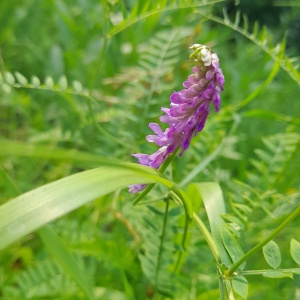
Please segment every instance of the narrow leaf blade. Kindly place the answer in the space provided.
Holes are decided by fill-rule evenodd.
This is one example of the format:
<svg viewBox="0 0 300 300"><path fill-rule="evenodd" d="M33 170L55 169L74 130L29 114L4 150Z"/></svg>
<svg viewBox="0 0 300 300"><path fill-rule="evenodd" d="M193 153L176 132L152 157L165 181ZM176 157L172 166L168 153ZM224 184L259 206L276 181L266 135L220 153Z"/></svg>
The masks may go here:
<svg viewBox="0 0 300 300"><path fill-rule="evenodd" d="M224 246L220 233L220 227L224 226L224 222L221 216L226 213L224 200L221 188L217 183L211 182L207 182L205 183L194 183L189 185L187 191L189 198L193 200L193 205L196 211L200 210L200 205L203 201L209 221L211 229L212 236L214 241L220 258L222 262L228 267L233 263L229 256Z"/></svg>
<svg viewBox="0 0 300 300"><path fill-rule="evenodd" d="M170 181L161 178L150 169L142 168L138 171L141 166L134 166L135 170L129 167L133 164L128 164L128 169L125 167L110 166L102 167L72 175L48 184L14 198L0 207L0 251L15 241L53 220L68 213L73 210L99 197L108 193L128 186L132 184L150 183L155 181L167 183L168 188L174 186Z"/></svg>
<svg viewBox="0 0 300 300"><path fill-rule="evenodd" d="M220 231L223 243L233 263L237 262L244 254L243 250L242 249L237 241L233 235L229 230L227 227L223 226L221 228L220 226ZM245 267L245 263L242 263L239 268L242 269Z"/></svg>
<svg viewBox="0 0 300 300"><path fill-rule="evenodd" d="M206 182L204 183L197 183L192 185L197 189L197 190L201 197L202 198L211 227L212 227L212 224L217 224L215 225L223 224L223 220L221 216L222 215L226 213L225 209L225 205L223 196L222 191L218 183L212 182Z"/></svg>

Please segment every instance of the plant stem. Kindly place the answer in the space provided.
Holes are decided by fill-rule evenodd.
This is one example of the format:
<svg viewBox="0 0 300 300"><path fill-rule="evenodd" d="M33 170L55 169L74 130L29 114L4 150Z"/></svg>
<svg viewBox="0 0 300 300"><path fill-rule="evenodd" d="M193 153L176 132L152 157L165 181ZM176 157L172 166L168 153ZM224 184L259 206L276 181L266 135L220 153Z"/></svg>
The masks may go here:
<svg viewBox="0 0 300 300"><path fill-rule="evenodd" d="M151 184L149 184L141 194L137 196L137 197L133 202L133 204L134 206L138 204L152 189L155 185L155 183ZM179 147L170 155L169 156L163 164L159 169L160 172L164 172L171 162L177 153L179 149Z"/></svg>
<svg viewBox="0 0 300 300"><path fill-rule="evenodd" d="M225 273L225 275L229 277L232 276L236 269L247 259L252 255L262 248L270 241L289 223L300 213L300 205L279 225L269 236L268 236L261 242L254 247L249 251L240 259L228 269Z"/></svg>
<svg viewBox="0 0 300 300"><path fill-rule="evenodd" d="M186 209L185 210L185 222L184 231L181 244L184 251L186 250L185 245L185 244L187 237L188 232L189 220L188 215ZM179 271L182 265L184 256L183 255L183 250L179 251L179 252L175 267L174 269L174 273L179 273ZM182 200L178 197L177 193L176 195L173 191L170 191L170 195L171 195L174 201L176 201L182 205L183 205Z"/></svg>
<svg viewBox="0 0 300 300"><path fill-rule="evenodd" d="M242 271L238 274L243 276L256 275L262 275L270 271L281 272L288 273L292 272L293 273L300 274L298 273L300 269L300 268L292 268L288 269L274 269L254 270L252 270Z"/></svg>
<svg viewBox="0 0 300 300"><path fill-rule="evenodd" d="M217 263L218 265L219 263L219 256L217 248L213 239L210 233L207 228L198 215L194 212L193 214L193 218L196 222L202 233L205 238L208 245Z"/></svg>
<svg viewBox="0 0 300 300"><path fill-rule="evenodd" d="M166 231L166 227L167 223L169 206L169 201L168 199L165 201L166 205L165 212L164 216L163 225L161 236L161 239L159 249L159 253L158 253L156 269L155 274L155 286L158 286L158 277L160 266L160 261L162 256L164 240Z"/></svg>
<svg viewBox="0 0 300 300"><path fill-rule="evenodd" d="M225 289L224 282L222 274L222 271L219 269L219 265L218 268L218 279L220 294L220 300L225 300Z"/></svg>

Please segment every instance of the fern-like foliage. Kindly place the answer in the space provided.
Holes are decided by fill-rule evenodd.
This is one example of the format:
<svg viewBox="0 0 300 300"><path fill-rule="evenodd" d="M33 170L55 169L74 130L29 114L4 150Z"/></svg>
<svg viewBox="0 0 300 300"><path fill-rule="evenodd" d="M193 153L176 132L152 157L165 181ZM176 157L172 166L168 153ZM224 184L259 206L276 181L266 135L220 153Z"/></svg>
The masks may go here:
<svg viewBox="0 0 300 300"><path fill-rule="evenodd" d="M273 190L275 189L283 192L293 188L293 184L292 177L296 178L297 174L297 170L293 167L294 174L291 173L291 178L286 181L286 173L291 163L297 166L297 162L299 161L299 151L300 135L295 132L287 132L283 134L278 134L262 139L266 149L256 149L255 152L258 158L251 161L252 164L260 174L260 176L248 175L251 182L257 186L259 183L264 182Z"/></svg>
<svg viewBox="0 0 300 300"><path fill-rule="evenodd" d="M145 101L142 105L144 112L144 117L148 116L148 110L152 103L156 104L155 98L154 94L172 90L173 84L168 84L163 81L164 76L171 73L174 69L174 65L178 62L178 58L180 51L180 44L184 37L188 35L189 30L183 30L175 29L171 31L164 31L158 32L156 36L149 41L149 45L144 50L139 61L139 64L142 69L146 70L149 77L147 78L148 84L148 88L145 92Z"/></svg>
<svg viewBox="0 0 300 300"><path fill-rule="evenodd" d="M177 275L175 273L176 264L178 259L178 255L182 249L181 245L182 239L182 227L180 226L180 222L183 212L180 207L172 207L168 201L163 204L143 206L139 209L129 212L131 221L142 240L142 246L138 256L140 260L142 269L147 278L155 291L168 296L171 297L175 295L179 288Z"/></svg>
<svg viewBox="0 0 300 300"><path fill-rule="evenodd" d="M137 1L136 3L128 14L126 10L123 6L123 13L124 19L118 24L111 29L109 33L109 37L113 37L113 36L136 23L140 21L148 18L152 16L167 12L184 9L188 9L202 7L211 5L225 1L223 0L203 0L199 1L195 0L161 0L163 1L156 0L154 1L148 0L144 1Z"/></svg>
<svg viewBox="0 0 300 300"><path fill-rule="evenodd" d="M240 11L237 12L234 21L231 21L226 11L227 10L223 10L224 17L223 19L213 15L204 15L200 12L203 16L211 20L230 28L235 31L241 34L250 40L258 46L265 52L275 61L279 63L282 69L288 73L290 77L294 80L300 85L300 74L298 70L299 66L297 62L297 58L290 58L286 55L282 55L281 49L285 47L285 39L279 44L275 46L272 41L272 36L264 25L260 30L258 22L255 23L251 31L249 33L249 23L246 15L242 15L243 23L240 27L241 19L241 15Z"/></svg>
<svg viewBox="0 0 300 300"><path fill-rule="evenodd" d="M59 295L69 295L70 299L78 293L78 289L75 283L66 277L63 273L61 269L57 264L50 260L45 260L35 264L35 266L27 268L27 269L19 273L19 274L15 279L12 285L4 286L2 291L4 299L50 299L55 297L59 297Z"/></svg>
<svg viewBox="0 0 300 300"><path fill-rule="evenodd" d="M46 76L44 80L34 75L29 79L22 74L16 71L13 75L10 71L5 71L2 75L0 72L0 89L7 93L11 92L12 88L18 89L21 88L26 89L41 90L53 92L60 92L90 98L96 99L100 101L106 101L102 94L100 96L98 91L91 91L85 88L80 81L74 80L69 84L66 76L62 75L57 82L50 76ZM113 101L111 98L109 101Z"/></svg>
<svg viewBox="0 0 300 300"><path fill-rule="evenodd" d="M19 72L14 72L14 74L8 71L0 73L0 91L9 94L15 89L36 90L60 93L66 101L78 116L83 112L84 112L88 109L93 126L94 132L83 132L84 137L92 135L100 134L116 144L122 145L123 149L128 148L128 144L121 139L114 136L101 126L99 120L107 119L108 114L107 109L105 112L101 111L97 114L99 107L94 110L92 105L96 103L99 106L108 104L109 105L118 103L120 101L115 97L105 96L100 90L92 90L85 88L81 82L77 80L70 81L69 83L67 77L63 75L56 81L50 76L46 76L44 80L41 79L34 75L29 79ZM112 108L110 112L110 116L116 114L118 118L120 113ZM84 130L91 130L91 126L85 124L86 128ZM79 99L83 99L86 101L75 101L76 97ZM68 98L73 95L72 99ZM95 133L95 128L97 132Z"/></svg>
<svg viewBox="0 0 300 300"><path fill-rule="evenodd" d="M175 67L180 57L181 46L190 32L190 28L175 28L171 30L163 30L156 33L147 43L140 46L139 54L138 67L128 68L113 77L104 79L102 83L112 85L114 89L112 93L116 93L115 89L120 86L125 87L126 95L126 99L122 104L124 110L124 104L127 112L126 116L130 121L130 128L132 128L132 122L135 120L140 128L145 127L149 120L159 116L161 106L165 105L169 102L168 98L170 93L175 87L175 83L172 79L174 73L176 73ZM168 94L162 98L163 93L168 91ZM136 117L138 114L139 118Z"/></svg>
<svg viewBox="0 0 300 300"><path fill-rule="evenodd" d="M257 158L251 160L252 169L247 172L247 183L243 183L239 181L235 181L232 187L232 208L241 221L246 222L253 208L258 207L262 208L270 216L275 218L286 214L290 212L291 208L297 205L297 197L300 193L298 189L299 183L298 168L300 161L300 134L288 130L287 132L273 135L262 139L265 149L255 149ZM275 210L271 213L271 208L275 206Z"/></svg>

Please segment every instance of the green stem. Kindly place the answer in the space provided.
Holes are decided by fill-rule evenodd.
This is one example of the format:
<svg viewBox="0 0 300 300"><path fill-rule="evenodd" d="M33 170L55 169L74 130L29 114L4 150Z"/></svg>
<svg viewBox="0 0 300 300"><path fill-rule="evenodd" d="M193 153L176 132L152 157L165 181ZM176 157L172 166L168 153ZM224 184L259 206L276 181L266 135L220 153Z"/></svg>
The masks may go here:
<svg viewBox="0 0 300 300"><path fill-rule="evenodd" d="M185 220L184 233L182 239L182 246L184 251L185 249L185 243L187 238L188 230L189 223L193 216L193 209L192 205L190 201L186 196L184 192L182 192L178 186L174 185L172 188L171 194L180 204L184 206L185 212ZM181 251L178 256L176 264L174 270L175 273L178 273L182 265L184 256L183 255L183 251Z"/></svg>
<svg viewBox="0 0 300 300"><path fill-rule="evenodd" d="M186 242L188 231L189 221L188 214L184 205L185 211L185 220L184 231L181 244L183 249L184 250L186 250L185 244ZM174 270L174 273L179 273L179 271L183 263L183 257L184 259L183 252L183 251L179 251L178 257L176 263ZM182 205L183 205L182 200L178 197L179 196L172 191L171 190L170 194L174 200L178 202Z"/></svg>
<svg viewBox="0 0 300 300"><path fill-rule="evenodd" d="M231 277L238 267L244 262L252 255L261 249L270 241L289 223L300 213L300 205L278 226L268 237L267 237L261 242L254 247L249 251L240 259L228 269L225 273L226 276Z"/></svg>
<svg viewBox="0 0 300 300"><path fill-rule="evenodd" d="M104 61L104 57L107 49L108 41L108 35L109 17L110 13L106 7L108 1L102 0L101 1L103 17L102 21L103 27L103 42L99 57L95 63L94 65L94 69L90 77L91 79L89 85L89 87L90 91L93 87L95 83L97 78L98 78L99 81L99 72L103 69L102 65Z"/></svg>
<svg viewBox="0 0 300 300"><path fill-rule="evenodd" d="M218 265L219 265L219 256L217 248L215 243L210 233L205 225L200 218L196 213L193 213L193 218L196 222L206 240L208 245L209 246L214 257Z"/></svg>
<svg viewBox="0 0 300 300"><path fill-rule="evenodd" d="M289 269L275 269L255 270L251 270L243 271L239 272L239 275L245 276L254 275L262 275L270 271L281 272L288 273L293 272L291 273L297 272L298 275L299 269L300 268L291 268Z"/></svg>
<svg viewBox="0 0 300 300"><path fill-rule="evenodd" d="M161 235L161 239L158 256L157 258L157 262L155 274L155 286L159 285L158 284L158 277L160 266L160 262L162 255L164 240L166 232L166 228L168 216L169 205L169 201L168 199L164 202L166 202L165 214L164 215L163 226Z"/></svg>
<svg viewBox="0 0 300 300"><path fill-rule="evenodd" d="M155 183L151 184L149 184L141 194L137 196L137 197L133 202L134 207L136 205L152 190L155 185ZM169 156L163 164L159 169L159 170L161 173L164 172L171 162L177 153L179 149L179 147L170 155Z"/></svg>
<svg viewBox="0 0 300 300"><path fill-rule="evenodd" d="M220 294L220 300L225 300L225 288L222 272L219 267L218 265L218 279Z"/></svg>
<svg viewBox="0 0 300 300"><path fill-rule="evenodd" d="M280 63L276 61L275 62L271 71L267 79L257 88L249 95L244 99L243 100L238 102L239 103L230 108L234 110L234 111L238 111L239 110L250 103L252 100L257 99L257 96L264 90L268 87L268 86L274 79L278 73L280 69ZM281 54L282 55L284 52L281 53Z"/></svg>

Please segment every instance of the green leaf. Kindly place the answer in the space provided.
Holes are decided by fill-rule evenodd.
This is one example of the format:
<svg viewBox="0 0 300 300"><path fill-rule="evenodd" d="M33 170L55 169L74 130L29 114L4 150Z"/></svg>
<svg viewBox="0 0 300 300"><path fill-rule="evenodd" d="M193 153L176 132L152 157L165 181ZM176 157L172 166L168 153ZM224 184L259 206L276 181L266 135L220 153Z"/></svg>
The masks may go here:
<svg viewBox="0 0 300 300"><path fill-rule="evenodd" d="M5 83L1 85L2 90L6 93L9 94L11 91L11 86Z"/></svg>
<svg viewBox="0 0 300 300"><path fill-rule="evenodd" d="M97 155L86 152L74 150L69 150L61 148L56 148L34 144L26 144L8 140L0 139L0 155L5 157L9 156L28 157L32 157L42 159L51 159L63 161L73 162L86 167L95 167L101 165L108 165L110 166L115 165L120 166L120 162L116 161L112 159L108 160L104 158ZM133 167L136 164L132 164Z"/></svg>
<svg viewBox="0 0 300 300"><path fill-rule="evenodd" d="M31 81L32 85L35 87L39 87L40 85L40 80L37 76L33 75L35 76L32 76Z"/></svg>
<svg viewBox="0 0 300 300"><path fill-rule="evenodd" d="M39 145L25 144L0 139L0 156L20 156L41 158L54 159L66 161L71 161L88 166L92 166L92 167L101 165L104 166L113 166L125 168L128 168L132 170L140 170L141 172L141 167L154 175L160 174L159 178L164 181L156 181L159 182L170 182L165 176L151 168L135 164L124 163L111 159L104 158L99 156L84 152L63 149L57 148L51 148ZM172 188L175 194L177 194L181 200L188 214L189 218L193 218L193 209L191 201L181 189L172 182Z"/></svg>
<svg viewBox="0 0 300 300"><path fill-rule="evenodd" d="M141 2L136 2L135 6L132 9L130 15L120 23L115 26L110 30L109 37L112 37L118 33L142 20L147 19L156 15L166 12L176 10L188 9L201 7L224 1L225 0L216 0L208 2L204 1L175 1L171 1L171 3L167 5L167 1L159 1L157 6L152 7L147 9L148 3L149 1L144 1L144 5L141 10Z"/></svg>
<svg viewBox="0 0 300 300"><path fill-rule="evenodd" d="M243 299L246 299L248 295L248 283L245 277L239 275L234 277L233 276L232 282L232 286L235 292L240 295Z"/></svg>
<svg viewBox="0 0 300 300"><path fill-rule="evenodd" d="M215 225L212 224L219 225L224 223L224 222L221 216L222 215L226 213L225 209L225 205L223 196L222 191L218 183L210 182L206 182L204 183L195 183L190 185L190 187L195 187L197 192L198 192L202 199L205 207L209 222L211 227Z"/></svg>
<svg viewBox="0 0 300 300"><path fill-rule="evenodd" d="M46 87L51 89L52 87L53 89L54 83L53 78L49 76L48 75L45 79L45 83Z"/></svg>
<svg viewBox="0 0 300 300"><path fill-rule="evenodd" d="M291 239L290 246L290 252L292 257L297 264L300 265L300 244L297 240L293 239Z"/></svg>
<svg viewBox="0 0 300 300"><path fill-rule="evenodd" d="M264 277L273 278L293 278L293 272L281 271L273 270L269 270L271 271L268 271L264 273L263 274Z"/></svg>
<svg viewBox="0 0 300 300"><path fill-rule="evenodd" d="M68 274L73 278L84 292L87 298L91 300L95 299L92 293L93 288L90 285L85 274L84 270L81 269L63 241L49 226L45 226L37 231L38 233L49 252L53 255L60 265L65 271Z"/></svg>
<svg viewBox="0 0 300 300"><path fill-rule="evenodd" d="M199 11L198 13L216 22L228 27L244 36L250 40L257 45L260 49L264 51L276 62L280 62L280 67L284 70L300 85L300 75L297 69L297 65L293 65L293 59L288 57L284 54L285 44L286 46L285 38L280 45L280 52L274 48L273 44L271 40L264 40L264 44L262 45L260 40L257 36L258 31L259 27L258 22L255 22L253 29L253 33L252 34L248 32L242 28L237 26L232 22L230 20L226 11L224 11L224 19L222 19L213 15L212 14L208 15Z"/></svg>
<svg viewBox="0 0 300 300"><path fill-rule="evenodd" d="M281 264L281 255L280 250L278 246L274 241L271 241L263 247L263 254L267 262L271 267L275 269L276 268Z"/></svg>
<svg viewBox="0 0 300 300"><path fill-rule="evenodd" d="M221 260L227 267L231 265L232 262L225 248L220 235L220 227L224 226L224 221L221 216L226 213L224 201L222 191L218 183L210 182L205 183L194 183L189 185L187 191L188 196L192 200L196 211L200 210L198 208L203 201L209 221L211 229L212 236L216 246L219 256Z"/></svg>
<svg viewBox="0 0 300 300"><path fill-rule="evenodd" d="M5 73L5 77L6 83L10 85L14 85L15 83L15 78L12 73L11 73L7 71Z"/></svg>
<svg viewBox="0 0 300 300"><path fill-rule="evenodd" d="M220 226L220 231L223 243L233 263L237 262L244 254L243 250L242 249L237 241L234 236L227 227L223 226ZM239 269L243 269L245 266L245 261L244 263L240 265Z"/></svg>
<svg viewBox="0 0 300 300"><path fill-rule="evenodd" d="M74 88L76 92L81 93L83 91L83 87L81 83L81 82L75 80L74 82L73 80L73 88Z"/></svg>
<svg viewBox="0 0 300 300"><path fill-rule="evenodd" d="M25 76L18 72L15 72L15 75L19 83L23 86L27 85L28 83L28 81Z"/></svg>
<svg viewBox="0 0 300 300"><path fill-rule="evenodd" d="M256 109L252 110L249 110L241 115L244 117L257 118L265 119L264 120L268 119L273 121L277 121L286 122L294 124L300 124L300 119L295 117L290 116L281 114L276 112L268 111L260 109Z"/></svg>
<svg viewBox="0 0 300 300"><path fill-rule="evenodd" d="M68 88L68 84L66 76L61 76L58 82L58 83L61 89L64 90Z"/></svg>
<svg viewBox="0 0 300 300"><path fill-rule="evenodd" d="M141 165L111 162L111 166L107 166L110 162L106 158L106 166L72 175L33 190L9 201L0 207L0 250L4 248L33 231L50 222L89 202L106 194L125 187L132 184L136 184L156 182L160 182L164 184L169 188L173 188L174 184L170 181L162 177L154 170Z"/></svg>

